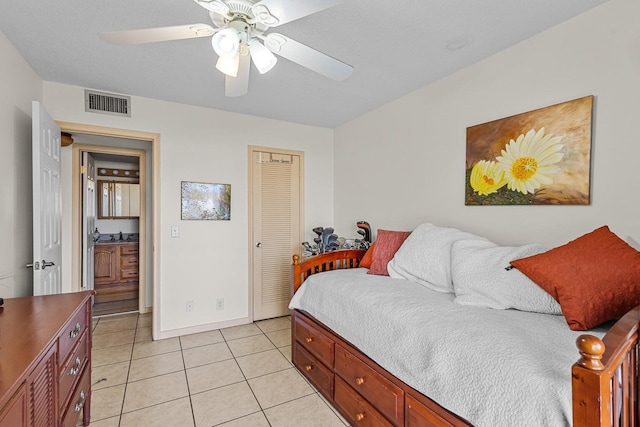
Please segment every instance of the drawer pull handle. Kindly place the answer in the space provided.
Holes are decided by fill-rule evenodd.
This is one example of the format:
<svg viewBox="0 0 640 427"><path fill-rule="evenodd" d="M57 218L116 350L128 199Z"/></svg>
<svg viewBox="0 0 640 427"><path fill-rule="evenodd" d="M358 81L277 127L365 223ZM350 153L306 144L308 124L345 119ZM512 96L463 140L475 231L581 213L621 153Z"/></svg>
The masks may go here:
<svg viewBox="0 0 640 427"><path fill-rule="evenodd" d="M307 365L304 367L305 371L309 372L310 371L314 368L313 367L312 365Z"/></svg>
<svg viewBox="0 0 640 427"><path fill-rule="evenodd" d="M75 366L70 369L69 375L73 376L77 375L80 370L81 364L81 360L78 356L75 361Z"/></svg>
<svg viewBox="0 0 640 427"><path fill-rule="evenodd" d="M361 413L356 414L356 421L362 421L365 417L365 413L361 412Z"/></svg>
<svg viewBox="0 0 640 427"><path fill-rule="evenodd" d="M80 412L82 409L84 405L85 401L85 395L84 391L81 391L80 396L80 400L76 403L74 408L75 412Z"/></svg>
<svg viewBox="0 0 640 427"><path fill-rule="evenodd" d="M306 339L305 337L305 342L307 343L311 343L313 340L313 338L311 337L307 337Z"/></svg>
<svg viewBox="0 0 640 427"><path fill-rule="evenodd" d="M80 333L81 329L81 325L78 321L75 326L75 329L70 332L70 337L71 339L75 339Z"/></svg>
<svg viewBox="0 0 640 427"><path fill-rule="evenodd" d="M359 377L355 379L355 383L358 385L362 385L365 381L366 380L362 377Z"/></svg>

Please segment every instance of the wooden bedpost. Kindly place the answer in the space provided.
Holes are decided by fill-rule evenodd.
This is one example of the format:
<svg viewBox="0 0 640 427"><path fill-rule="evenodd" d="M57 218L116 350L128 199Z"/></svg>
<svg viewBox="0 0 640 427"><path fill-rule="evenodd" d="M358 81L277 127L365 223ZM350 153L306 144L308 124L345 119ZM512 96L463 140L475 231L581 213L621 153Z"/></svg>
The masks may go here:
<svg viewBox="0 0 640 427"><path fill-rule="evenodd" d="M639 426L638 387L638 368L640 348L639 344L640 308L638 307L626 314L610 329L603 340L591 335L580 335L576 342L581 358L572 366L573 410L573 427L600 427L623 426L635 427Z"/></svg>
<svg viewBox="0 0 640 427"><path fill-rule="evenodd" d="M604 343L599 338L589 335L582 335L575 341L581 355L581 359L577 362L579 365L591 370L600 371L604 369L604 365L602 363L602 357L605 351Z"/></svg>

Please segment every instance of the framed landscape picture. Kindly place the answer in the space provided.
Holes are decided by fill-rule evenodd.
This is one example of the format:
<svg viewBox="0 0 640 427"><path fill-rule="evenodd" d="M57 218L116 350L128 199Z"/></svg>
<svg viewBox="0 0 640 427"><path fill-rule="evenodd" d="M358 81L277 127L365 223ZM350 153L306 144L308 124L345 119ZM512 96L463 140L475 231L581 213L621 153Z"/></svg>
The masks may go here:
<svg viewBox="0 0 640 427"><path fill-rule="evenodd" d="M590 203L590 156L591 150L593 95L581 98L467 128L466 155L465 205L586 205Z"/></svg>
<svg viewBox="0 0 640 427"><path fill-rule="evenodd" d="M181 220L230 220L231 184L215 184L181 181Z"/></svg>

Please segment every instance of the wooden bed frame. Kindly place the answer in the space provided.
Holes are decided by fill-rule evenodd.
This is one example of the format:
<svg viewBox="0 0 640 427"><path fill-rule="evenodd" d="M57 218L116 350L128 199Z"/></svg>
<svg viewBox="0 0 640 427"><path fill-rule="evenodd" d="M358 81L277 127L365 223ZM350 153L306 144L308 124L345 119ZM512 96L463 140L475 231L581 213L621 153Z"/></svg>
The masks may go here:
<svg viewBox="0 0 640 427"><path fill-rule="evenodd" d="M353 426L467 426L471 424L443 408L428 398L397 379L337 334L305 312L292 310L292 356L296 367ZM572 368L573 427L640 427L638 395L640 306L630 311L617 321L602 340L592 335L581 335L576 343L580 357ZM312 274L339 269L357 268L364 252L359 250L343 250L317 255L301 262L298 255L293 256L291 291L296 292L305 279Z"/></svg>

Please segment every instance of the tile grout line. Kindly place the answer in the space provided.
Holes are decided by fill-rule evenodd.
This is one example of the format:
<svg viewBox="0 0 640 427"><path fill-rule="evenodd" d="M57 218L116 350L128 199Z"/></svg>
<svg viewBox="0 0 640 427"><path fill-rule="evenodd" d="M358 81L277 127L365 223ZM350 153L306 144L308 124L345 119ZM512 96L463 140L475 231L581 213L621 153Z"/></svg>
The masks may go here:
<svg viewBox="0 0 640 427"><path fill-rule="evenodd" d="M190 406L193 425L197 427L194 408L192 398L192 394L190 389L189 380L187 373L186 363L184 357L184 350L182 345L182 341L181 337L177 337L179 342L182 361L187 389L188 396L189 400L189 404Z"/></svg>
<svg viewBox="0 0 640 427"><path fill-rule="evenodd" d="M279 346L266 334L283 331L290 328L287 327L266 332L258 325L254 323L259 332L254 335L250 335L231 338L227 338L220 329L220 335L236 366L240 370L243 380L225 385L227 386L244 382L249 388L260 409L259 411L248 413L241 416L224 422L223 424L256 414L260 411L269 426L273 426L271 422L266 416L265 409L270 409L285 405L294 401L312 396L320 397L318 391L311 387L311 393L279 403L268 408L263 408L250 384L247 376L240 366L238 359L270 351L277 350L279 355L285 358L288 364L286 368L278 369L272 372L264 373L250 379L259 378L296 368L288 358L283 349L289 345ZM186 382L191 412L191 418L195 426L197 427L192 396L199 394L191 392L184 351L195 348L203 347L210 344L195 345L186 349L183 346L182 337L178 337L179 349L150 355L136 359L133 358L135 348L138 343L135 338L139 335L139 330L140 315L136 319L136 327L134 328L133 341L129 356L129 366L127 372L123 398L120 411L118 415L118 426L122 425L122 416L125 414L124 409L132 366L133 361L162 355L172 353L179 350L181 353L182 369L171 373L176 373L182 371ZM237 356L231 350L229 342L245 338L260 337L261 335L267 338L268 342L274 347L267 350L262 350ZM178 400L183 398L177 398L166 402L162 402L142 408L129 412L134 412L173 401ZM101 322L100 317L93 326L94 331ZM140 381L168 374L164 373L147 378L140 379ZM223 360L192 367L204 366L225 361ZM225 386L221 386L199 392L201 393L220 388ZM129 330L124 328L122 331L113 331L114 333ZM337 416L330 406L329 408L333 414ZM103 347L103 348L116 347L115 345ZM106 366L111 365L108 363L100 366ZM328 404L322 399L326 407Z"/></svg>
<svg viewBox="0 0 640 427"><path fill-rule="evenodd" d="M238 362L237 357L233 353L227 343L227 339L221 331L223 338L233 357L233 359L241 373L247 386L251 392L261 412L263 416L267 421L268 425L271 427L271 424L265 413L263 408L259 401L244 372ZM238 419L242 418L253 414L246 414L241 417L235 418ZM243 338L247 338L253 336L258 336L261 334L256 334L258 335L253 335ZM264 334L262 330L256 325L262 334ZM226 422L234 421L235 420L230 420Z"/></svg>
<svg viewBox="0 0 640 427"><path fill-rule="evenodd" d="M137 325L139 321L139 314L136 320L136 326L133 339L133 344L132 344L126 378L124 386L124 390L121 407L119 416L118 417L118 427L119 427L122 422L122 415L124 411L124 406L127 394L127 390L129 382L129 378L131 371L131 366L133 358L133 354L135 345L135 338L137 334Z"/></svg>

